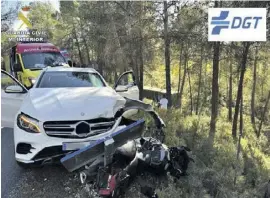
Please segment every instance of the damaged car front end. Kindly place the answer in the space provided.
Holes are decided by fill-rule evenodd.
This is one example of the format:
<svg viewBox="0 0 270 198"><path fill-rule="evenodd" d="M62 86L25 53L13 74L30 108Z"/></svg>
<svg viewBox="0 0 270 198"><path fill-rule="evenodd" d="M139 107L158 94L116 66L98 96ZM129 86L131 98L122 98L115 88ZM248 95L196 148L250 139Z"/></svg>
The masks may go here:
<svg viewBox="0 0 270 198"><path fill-rule="evenodd" d="M153 118L156 124L157 128L156 132L161 135L160 136L162 142L165 136L163 129L165 125L163 121L153 109L151 105L142 102L138 100L133 100L125 97L126 102L124 107L118 110L115 116L116 120L115 127L112 131L102 134L103 135L95 138L96 141L87 146L64 157L61 161L64 166L70 171L76 170L86 165L93 164L87 168L92 170L87 172L95 171L95 169L98 165L103 164L105 165L110 163L112 160L112 156L115 149L123 145L129 140L133 140L142 136L145 128L145 122L143 119L135 120L129 119L123 116L127 111L136 110L142 110L149 113Z"/></svg>
<svg viewBox="0 0 270 198"><path fill-rule="evenodd" d="M103 114L102 110L97 111L93 104L91 109L99 113L94 113L85 108L72 113L64 112L60 110L64 116L58 115L52 115L50 117L42 117L42 115L49 115L43 109L48 107L43 108L37 114L33 113L31 117L24 113L20 113L17 116L17 121L14 125L14 139L16 147L15 148L16 154L15 156L17 161L25 163L33 163L37 165L41 165L45 163L50 163L69 152L79 149L97 140L125 127L125 123L118 118L113 116L113 108L102 107L106 110ZM119 103L119 99L113 99L118 101L118 104L111 105L116 109L122 108L124 104L124 100L120 98L121 103ZM23 112L25 106L29 109L29 104L22 107L22 112ZM77 115L83 112L84 115ZM91 119L82 119L85 117L89 118ZM70 118L66 117L71 114ZM47 121L40 121L45 120Z"/></svg>
<svg viewBox="0 0 270 198"><path fill-rule="evenodd" d="M189 163L194 160L188 156L190 149L184 146L176 147L168 147L163 142L165 137L164 130L165 125L163 121L153 109L152 106L137 100L133 100L126 98L126 103L124 108L119 110L117 114L122 121L129 122L123 129L114 132L107 136L96 141L92 144L65 156L61 161L64 167L69 171L79 171L81 184L86 184L90 181L94 182L93 186L99 196L106 197L119 197L124 194L129 185L136 177L147 171L157 174L169 173L173 177L178 179L182 176L187 175L187 170ZM123 113L132 109L140 109L150 114L155 121L156 129L154 134L155 138L151 137L144 137L145 127L145 121L142 119L135 121L123 117ZM157 197L156 193L149 187L141 185L142 193L149 197Z"/></svg>
<svg viewBox="0 0 270 198"><path fill-rule="evenodd" d="M144 120L137 120L137 121L130 119L125 116L127 112L131 112L139 109L150 113L158 126L156 132L162 136L159 137L164 138L163 128L165 125L162 120L152 108L151 106L140 101L121 97L114 98L114 103L110 102L110 107L102 106L106 113L100 113L102 110L97 111L89 113L85 110L83 111L87 117L92 117L92 119L84 120L83 119L74 121L70 119L54 121L54 117L61 117L60 115L50 116L53 118L43 118L40 120L51 120L49 121L41 122L34 118L22 113L18 114L17 118L17 122L14 127L15 129L15 134L14 136L16 148L16 152L15 156L17 161L25 164L37 166L46 164L57 163L63 156L74 153L73 152L94 144L98 141L104 141L113 136L117 135L115 146L120 146L130 139L134 139L141 136L144 130ZM118 133L122 131L131 130L131 133ZM103 151L100 147L96 153L96 154ZM79 111L73 113L78 115Z"/></svg>

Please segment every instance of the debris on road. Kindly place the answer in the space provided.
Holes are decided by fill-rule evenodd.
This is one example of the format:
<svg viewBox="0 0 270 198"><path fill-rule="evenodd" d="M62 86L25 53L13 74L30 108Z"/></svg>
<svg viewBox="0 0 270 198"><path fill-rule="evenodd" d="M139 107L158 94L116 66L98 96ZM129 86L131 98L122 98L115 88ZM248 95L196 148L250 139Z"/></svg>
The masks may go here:
<svg viewBox="0 0 270 198"><path fill-rule="evenodd" d="M191 150L185 146L177 147L167 147L163 142L165 137L163 129L165 125L163 121L153 109L151 105L146 104L140 101L130 100L128 98L125 107L118 112L118 122L123 121L127 123L126 127L92 143L92 144L65 156L61 161L65 168L71 172L80 169L80 177L81 183L86 185L85 189L93 194L94 192L101 197L118 197L123 194L133 180L147 171L159 175L163 175L168 173L173 177L178 179L182 176L187 175L188 164L194 160L186 153ZM143 133L145 121L141 120L135 121L126 119L122 116L124 112L132 109L140 109L149 113L154 118L156 126L156 131L155 138L151 137L143 137ZM158 197L154 188L150 186L140 186L141 193L150 198Z"/></svg>

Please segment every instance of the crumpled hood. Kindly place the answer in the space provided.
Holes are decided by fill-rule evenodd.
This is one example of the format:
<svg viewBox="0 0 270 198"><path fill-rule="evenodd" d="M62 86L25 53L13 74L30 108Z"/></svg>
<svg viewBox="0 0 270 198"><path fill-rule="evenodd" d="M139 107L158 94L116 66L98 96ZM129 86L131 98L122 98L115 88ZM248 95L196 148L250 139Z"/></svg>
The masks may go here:
<svg viewBox="0 0 270 198"><path fill-rule="evenodd" d="M21 108L21 112L26 114L41 121L51 121L74 120L86 120L101 117L108 118L112 118L118 109L122 108L125 104L126 100L112 89L107 87L98 88L94 87L92 88L34 88L30 90L22 104Z"/></svg>

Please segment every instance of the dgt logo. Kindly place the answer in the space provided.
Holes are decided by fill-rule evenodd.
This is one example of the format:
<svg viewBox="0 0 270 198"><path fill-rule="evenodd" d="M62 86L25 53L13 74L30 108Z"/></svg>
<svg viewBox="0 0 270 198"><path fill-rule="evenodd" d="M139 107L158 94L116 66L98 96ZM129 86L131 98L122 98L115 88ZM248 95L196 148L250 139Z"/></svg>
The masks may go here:
<svg viewBox="0 0 270 198"><path fill-rule="evenodd" d="M208 12L208 40L211 41L266 41L266 8L211 8Z"/></svg>
<svg viewBox="0 0 270 198"><path fill-rule="evenodd" d="M246 29L251 28L256 29L258 25L259 20L263 19L262 18L261 16L256 16L254 17L243 17L245 18L239 17L233 17L233 19L230 27L233 29L241 28ZM215 35L219 35L221 30L221 29L225 29L229 28L230 22L231 21L225 20L228 16L229 15L229 11L221 11L220 14L220 16L216 17L212 17L211 25L216 25L212 30L212 34Z"/></svg>

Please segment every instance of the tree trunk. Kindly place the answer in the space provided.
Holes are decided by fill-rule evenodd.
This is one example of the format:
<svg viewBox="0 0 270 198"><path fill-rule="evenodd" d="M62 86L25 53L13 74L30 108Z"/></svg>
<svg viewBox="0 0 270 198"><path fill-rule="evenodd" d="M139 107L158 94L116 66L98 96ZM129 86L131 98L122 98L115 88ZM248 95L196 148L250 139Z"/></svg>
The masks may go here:
<svg viewBox="0 0 270 198"><path fill-rule="evenodd" d="M85 64L83 62L83 59L81 51L79 42L76 31L75 28L76 30L74 23L73 24L73 34L76 41L76 45L78 50L80 61L81 64Z"/></svg>
<svg viewBox="0 0 270 198"><path fill-rule="evenodd" d="M258 134L257 132L257 137L260 137L262 125L264 121L266 112L267 112L268 105L270 98L270 91L269 91L267 100L265 105L263 114L261 120L259 127Z"/></svg>
<svg viewBox="0 0 270 198"><path fill-rule="evenodd" d="M100 27L97 27L98 32L99 36L98 40L96 41L98 42L97 57L98 70L101 75L103 75L104 71L103 72L105 65L105 56L104 58L106 44L107 40L105 34L106 30L102 29L105 27L106 27L106 18L104 13L106 8L105 7L105 3L103 1L103 3L98 5L100 5L100 13L97 18L99 26Z"/></svg>
<svg viewBox="0 0 270 198"><path fill-rule="evenodd" d="M179 73L178 81L177 96L177 100L179 100L180 85L181 83L181 73L182 59L183 47L183 43L181 43L180 48L179 63L179 69L178 73Z"/></svg>
<svg viewBox="0 0 270 198"><path fill-rule="evenodd" d="M87 38L83 35L82 37L84 45L86 50L87 60L88 64L90 64L90 60L91 60L90 56L89 52L90 53L86 39ZM83 26L81 22L81 19L79 22L81 30L83 30Z"/></svg>
<svg viewBox="0 0 270 198"><path fill-rule="evenodd" d="M228 119L231 123L232 119L232 85L233 87L232 80L233 76L232 67L232 63L233 63L232 59L230 59L229 74L229 90L228 105ZM230 54L231 56L231 53Z"/></svg>
<svg viewBox="0 0 270 198"><path fill-rule="evenodd" d="M115 64L114 67L114 82L115 84L118 78L117 70L117 66Z"/></svg>
<svg viewBox="0 0 270 198"><path fill-rule="evenodd" d="M213 48L214 51L213 56L213 65L212 84L212 98L211 102L212 106L211 111L211 116L210 127L209 138L211 146L213 145L216 128L216 122L218 113L219 95L219 86L218 82L219 70L219 65L220 47L220 42L215 42Z"/></svg>
<svg viewBox="0 0 270 198"><path fill-rule="evenodd" d="M135 67L133 56L134 47L132 35L127 35L128 37L128 42L127 40L128 46L129 49L127 50L128 52L127 51L128 57L128 66L127 70L133 70L134 72L135 68L134 65Z"/></svg>
<svg viewBox="0 0 270 198"><path fill-rule="evenodd" d="M241 99L240 114L240 120L239 133L240 135L239 136L237 148L237 156L236 158L237 162L238 162L241 149L241 139L243 135L243 95L241 95ZM237 173L236 171L238 170L236 168L235 171L234 185L236 185Z"/></svg>
<svg viewBox="0 0 270 198"><path fill-rule="evenodd" d="M185 54L184 67L184 72L183 76L180 90L179 95L179 107L181 110L182 106L182 97L185 83L186 73L187 73L188 59L187 54Z"/></svg>
<svg viewBox="0 0 270 198"><path fill-rule="evenodd" d="M237 125L238 119L239 109L241 98L242 93L243 89L243 84L244 76L246 69L247 58L249 50L250 44L251 43L246 42L244 43L243 56L242 54L241 69L240 78L238 86L237 98L236 103L234 116L233 121L232 131L232 135L236 140L237 130Z"/></svg>
<svg viewBox="0 0 270 198"><path fill-rule="evenodd" d="M139 61L139 94L139 99L142 100L143 100L143 92L144 86L143 88L144 80L144 56L143 58L144 50L144 43L142 30L143 29L139 28ZM140 15L143 13L144 7L144 3L142 2L137 5L139 5L139 9L141 14L139 15L139 21L140 27L143 27L142 20L142 16Z"/></svg>
<svg viewBox="0 0 270 198"><path fill-rule="evenodd" d="M209 94L208 95L208 90L210 86L211 88L211 84L209 87L208 84L209 82L207 78L207 70L208 60L208 56L204 56L206 57L205 60L205 64L206 62L204 69L203 81L204 85L202 88L203 88L203 94L204 92L203 96L204 94L203 99L203 104L206 104L207 102L207 98Z"/></svg>
<svg viewBox="0 0 270 198"><path fill-rule="evenodd" d="M167 1L164 1L164 35L165 53L165 63L166 81L166 91L168 103L168 107L169 109L172 105L171 94L171 82L170 65L170 39L168 33L168 5Z"/></svg>
<svg viewBox="0 0 270 198"><path fill-rule="evenodd" d="M139 88L140 92L139 97L141 101L143 98L143 91L144 75L144 66L143 51L143 42L142 33L140 29L140 37L139 52L139 60L140 58L139 65L140 63L139 72L139 77L140 75L139 82L140 80L139 84Z"/></svg>
<svg viewBox="0 0 270 198"><path fill-rule="evenodd" d="M88 64L92 63L91 62L90 54L87 42L84 36L83 39L83 40L86 51L87 59Z"/></svg>
<svg viewBox="0 0 270 198"><path fill-rule="evenodd" d="M102 52L103 54L102 50L103 51L102 49L97 50L99 51L97 57L98 71L103 77L104 71L103 73L104 63Z"/></svg>
<svg viewBox="0 0 270 198"><path fill-rule="evenodd" d="M251 95L251 122L255 132L257 135L257 132L255 120L255 97L256 87L256 83L257 77L256 79L257 67L258 53L258 49L256 46L255 58L254 62L253 77L253 83Z"/></svg>
<svg viewBox="0 0 270 198"><path fill-rule="evenodd" d="M134 65L135 69L134 73L135 71L136 82L139 87L140 85L139 86L140 81L139 66L140 65L139 60L139 55L140 57L139 53L139 49L140 47L136 45L136 49L135 51L136 55L134 59Z"/></svg>
<svg viewBox="0 0 270 198"><path fill-rule="evenodd" d="M189 87L190 101L190 112L192 116L193 110L193 103L192 90L190 78L190 73L189 68L187 71L189 83Z"/></svg>
<svg viewBox="0 0 270 198"><path fill-rule="evenodd" d="M201 88L202 74L203 58L203 48L201 45L201 56L200 65L199 78L198 91L197 98L196 111L196 115L198 115L200 103L200 96Z"/></svg>
<svg viewBox="0 0 270 198"><path fill-rule="evenodd" d="M105 64L104 55L104 49L106 44L106 40L104 38L100 38L98 42L99 42L97 52L97 58L98 72L103 76L104 74L104 70L103 72Z"/></svg>

